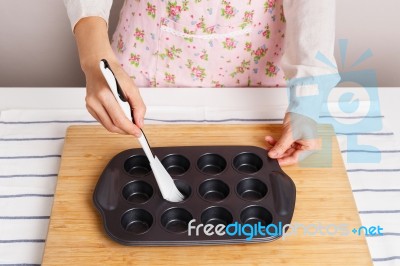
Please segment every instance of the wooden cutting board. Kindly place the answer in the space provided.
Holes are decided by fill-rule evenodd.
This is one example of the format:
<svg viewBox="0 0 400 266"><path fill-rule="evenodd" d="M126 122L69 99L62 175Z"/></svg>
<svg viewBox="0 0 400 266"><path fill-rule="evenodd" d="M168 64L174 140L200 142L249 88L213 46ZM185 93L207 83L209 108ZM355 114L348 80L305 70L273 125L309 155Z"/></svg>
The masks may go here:
<svg viewBox="0 0 400 266"><path fill-rule="evenodd" d="M72 126L68 130L63 153L44 257L43 265L265 265L371 265L371 260L364 236L356 235L352 233L346 236L340 235L303 235L301 228L297 234L269 243L226 245L220 246L154 247L134 247L117 244L106 235L99 215L92 202L93 191L99 177L107 163L118 153L129 148L139 147L137 141L131 137L108 133L101 126ZM326 226L334 224L347 224L350 229L361 226L359 217L336 139L330 126L320 126L320 133L332 148L313 157L314 162L332 156L332 163L330 167L310 168L297 165L283 168L296 184L297 192L296 206L292 223L310 225L310 224ZM276 125L147 125L144 129L152 147L163 146L226 145L250 145L265 147L264 136L268 134L278 137L280 133L280 126Z"/></svg>

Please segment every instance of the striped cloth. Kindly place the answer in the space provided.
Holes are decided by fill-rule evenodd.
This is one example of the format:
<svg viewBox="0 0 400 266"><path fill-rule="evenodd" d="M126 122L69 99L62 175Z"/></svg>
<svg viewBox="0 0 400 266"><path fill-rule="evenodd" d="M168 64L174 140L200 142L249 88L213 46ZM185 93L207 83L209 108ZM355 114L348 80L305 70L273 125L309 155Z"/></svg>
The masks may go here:
<svg viewBox="0 0 400 266"><path fill-rule="evenodd" d="M11 110L0 113L0 265L40 265L42 259L56 183L66 128L71 125L82 124L98 124L85 110ZM384 228L382 236L366 237L374 265L400 265L400 148L395 142L395 135L385 128L378 132L337 132L340 146L362 223L366 226L379 225ZM282 112L266 113L231 110L206 110L200 107L188 108L183 109L149 108L146 123L282 123ZM376 151L365 149L347 149L348 136L357 136L358 143L372 144L381 150L381 163L351 163L346 159L351 155L368 158L375 155ZM329 122L332 117L328 115L321 115L322 122ZM370 119L385 119L381 115L367 118ZM169 120L168 117L179 117L175 120Z"/></svg>

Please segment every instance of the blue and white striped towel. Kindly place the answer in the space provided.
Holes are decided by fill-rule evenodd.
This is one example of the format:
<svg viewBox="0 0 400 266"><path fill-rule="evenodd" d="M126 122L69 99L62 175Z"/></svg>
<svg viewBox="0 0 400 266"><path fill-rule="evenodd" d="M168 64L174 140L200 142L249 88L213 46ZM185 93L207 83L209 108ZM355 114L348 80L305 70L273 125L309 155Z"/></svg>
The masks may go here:
<svg viewBox="0 0 400 266"><path fill-rule="evenodd" d="M0 265L40 265L42 258L51 210L66 128L74 124L97 124L85 110L11 110L2 112L0 118ZM349 150L346 143L348 134L340 134L338 138L363 226L378 225L384 228L383 236L368 237L367 242L375 265L400 265L400 148L395 143L395 137L391 131L385 129L379 132L364 134L360 132L355 133L361 143L372 144L381 150L382 161L378 164L347 163L347 155L356 153L360 156L367 156L374 153L367 150ZM281 123L283 112L267 113L227 110L223 111L196 107L179 110L158 107L148 110L148 123L205 123ZM170 112L180 113L179 119L171 121L167 117L178 117ZM327 122L331 118L322 116ZM370 118L373 119L382 119L382 117Z"/></svg>

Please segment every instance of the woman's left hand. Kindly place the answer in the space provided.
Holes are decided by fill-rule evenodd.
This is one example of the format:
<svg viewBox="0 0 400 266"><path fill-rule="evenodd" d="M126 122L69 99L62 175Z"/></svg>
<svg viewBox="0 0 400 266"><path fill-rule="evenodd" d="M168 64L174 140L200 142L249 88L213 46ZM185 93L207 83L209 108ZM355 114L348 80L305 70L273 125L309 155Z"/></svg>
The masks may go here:
<svg viewBox="0 0 400 266"><path fill-rule="evenodd" d="M271 147L268 153L269 158L277 159L281 166L285 166L294 164L302 160L320 148L321 142L317 135L317 123L310 118L296 113L292 113L288 112L285 116L283 123L283 128L281 137L276 141L272 136L266 136L265 139L267 143Z"/></svg>

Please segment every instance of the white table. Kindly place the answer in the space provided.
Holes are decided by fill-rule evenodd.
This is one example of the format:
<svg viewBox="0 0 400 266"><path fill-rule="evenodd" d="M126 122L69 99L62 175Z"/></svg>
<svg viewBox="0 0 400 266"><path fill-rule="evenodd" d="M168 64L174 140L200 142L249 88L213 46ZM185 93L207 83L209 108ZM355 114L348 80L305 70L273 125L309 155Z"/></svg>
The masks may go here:
<svg viewBox="0 0 400 266"><path fill-rule="evenodd" d="M216 89L200 88L181 89L165 88L141 88L141 94L147 106L170 107L176 106L189 107L196 107L207 106L215 109L222 108L246 110L250 109L261 110L271 110L278 115L282 115L286 108L287 104L287 93L286 89L269 88L220 88ZM0 88L0 111L8 109L85 109L85 88ZM388 126L398 135L400 135L400 123L397 116L400 112L400 105L397 100L400 99L400 87L395 88L379 88L379 92L381 111L386 117L388 122Z"/></svg>
<svg viewBox="0 0 400 266"><path fill-rule="evenodd" d="M12 109L26 109L26 111L0 113L0 121L8 120L0 126L0 136L10 139L42 139L38 141L0 141L0 155L3 159L0 163L0 190L0 208L0 216L40 215L46 220L27 220L22 230L22 226L16 227L22 220L0 220L4 222L0 230L0 265L8 258L7 263L22 263L39 264L47 230L47 222L52 202L52 194L57 181L58 166L66 128L71 120L94 122L85 109L85 88L0 88L0 111ZM363 223L383 224L388 235L377 238L367 238L372 257L377 265L396 265L400 260L398 249L400 242L398 224L400 195L399 168L399 148L394 145L394 138L400 135L400 124L396 115L400 110L400 105L396 102L400 97L400 88L379 88L381 109L386 127L384 131L386 135L360 135L369 144L376 144L381 150L388 151L382 154L382 162L377 164L365 163L361 165L345 162L349 178ZM140 91L148 107L146 118L157 118L163 120L178 119L188 121L220 121L226 118L240 118L246 117L267 118L282 118L287 106L287 90L274 88L268 89L251 88L235 89L226 88L218 89L167 89L163 88L145 89ZM337 135L344 158L348 155L345 135ZM38 177L24 177L23 173L32 173L39 172ZM13 156L17 157L18 164L23 161L27 164L21 169ZM19 203L28 214L18 211ZM65 123L53 123L54 120L66 120ZM4 174L12 175L16 178L4 178ZM240 119L227 120L240 123ZM45 123L37 122L39 120L49 120ZM32 124L23 121L37 121ZM157 121L146 120L148 124ZM48 140L49 136L56 139ZM386 134L392 131L396 134ZM10 243L8 239L15 241Z"/></svg>

